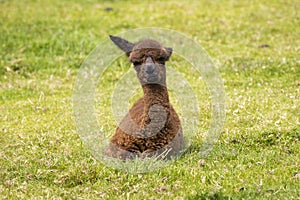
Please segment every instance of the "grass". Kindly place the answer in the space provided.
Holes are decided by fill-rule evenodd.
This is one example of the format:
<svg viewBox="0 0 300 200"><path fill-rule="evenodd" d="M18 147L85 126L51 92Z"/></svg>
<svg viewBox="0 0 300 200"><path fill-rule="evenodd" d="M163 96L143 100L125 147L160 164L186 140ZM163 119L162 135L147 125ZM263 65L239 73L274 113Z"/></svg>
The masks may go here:
<svg viewBox="0 0 300 200"><path fill-rule="evenodd" d="M0 94L0 199L300 199L300 193L300 142L299 102L300 90L300 4L297 0L239 1L230 0L196 1L87 1L29 0L19 1L1 0L0 5ZM183 74L197 92L202 112L198 136L196 136L188 152L169 166L158 171L142 174L130 174L107 167L94 159L85 147L77 134L72 111L72 95L80 65L92 50L101 42L108 39L108 34L117 34L125 30L143 27L157 27L174 29L190 36L208 51L218 68L224 82L227 103L226 120L221 137L211 153L203 160L198 156L201 145L201 133L208 128L210 116L210 105L209 94L203 83L197 79L197 75L185 67L185 62L176 55L170 60L170 65ZM99 83L105 101L96 105L99 120L103 121L105 130L113 130L115 125L109 115L102 119L100 113L109 111L108 103L113 87L130 66L124 57L115 61L105 73L106 79ZM265 44L269 45L265 48L258 48Z"/></svg>

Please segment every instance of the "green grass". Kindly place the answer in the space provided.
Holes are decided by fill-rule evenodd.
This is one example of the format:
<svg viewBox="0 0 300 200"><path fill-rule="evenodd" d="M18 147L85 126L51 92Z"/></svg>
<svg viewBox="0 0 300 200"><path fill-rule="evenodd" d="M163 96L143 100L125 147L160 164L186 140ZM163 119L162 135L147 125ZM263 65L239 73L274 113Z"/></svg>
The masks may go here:
<svg viewBox="0 0 300 200"><path fill-rule="evenodd" d="M0 179L0 199L300 199L300 124L299 120L300 74L300 4L298 0L238 1L231 0L177 1L98 1L26 0L22 1L0 0ZM107 167L94 159L85 147L77 134L72 111L72 98L78 72L80 65L92 50L101 42L108 39L108 34L116 34L129 29L151 27L169 28L182 32L198 41L213 58L222 76L226 93L226 120L220 139L205 161L205 165L199 165L201 144L201 133L207 130L210 117L210 103L209 94L203 83L197 79L197 74L185 67L185 62L176 55L170 60L170 65L183 74L198 93L202 115L198 134L188 152L169 166L158 171L142 174L130 174ZM101 118L101 112L108 112L110 108L103 104L108 103L113 87L130 66L124 57L117 60L105 73L105 78L100 84L104 102L97 104L99 122L103 120L104 129L113 131L115 125L109 115ZM263 44L269 44L268 48L257 48ZM112 11L105 10L112 7Z"/></svg>

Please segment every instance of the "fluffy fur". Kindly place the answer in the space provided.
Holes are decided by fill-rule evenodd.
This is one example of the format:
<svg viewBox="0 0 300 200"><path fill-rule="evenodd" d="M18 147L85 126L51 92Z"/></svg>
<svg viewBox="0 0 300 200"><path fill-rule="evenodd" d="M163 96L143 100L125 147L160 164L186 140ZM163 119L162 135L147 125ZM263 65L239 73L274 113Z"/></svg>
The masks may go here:
<svg viewBox="0 0 300 200"><path fill-rule="evenodd" d="M172 49L163 47L161 44L154 40L143 40L135 44L118 37L110 36L112 41L122 50L126 53L131 63L133 64L145 95L135 103L121 122L115 133L110 140L109 147L103 151L106 155L123 159L131 159L135 157L149 157L163 155L162 158L169 158L178 154L182 148L183 138L181 124L178 115L170 103L166 83L166 74L165 63L172 54Z"/></svg>

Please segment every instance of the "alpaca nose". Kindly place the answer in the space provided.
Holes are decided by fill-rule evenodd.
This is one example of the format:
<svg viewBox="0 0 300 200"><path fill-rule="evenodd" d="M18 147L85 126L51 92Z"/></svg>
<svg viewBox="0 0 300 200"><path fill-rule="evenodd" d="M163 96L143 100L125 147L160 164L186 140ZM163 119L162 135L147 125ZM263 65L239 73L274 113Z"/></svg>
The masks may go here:
<svg viewBox="0 0 300 200"><path fill-rule="evenodd" d="M153 73L155 69L155 65L151 58L149 56L146 60L145 71L147 74L152 74Z"/></svg>
<svg viewBox="0 0 300 200"><path fill-rule="evenodd" d="M153 73L155 69L155 65L153 64L151 65L146 65L146 69L145 70L147 74L152 74Z"/></svg>

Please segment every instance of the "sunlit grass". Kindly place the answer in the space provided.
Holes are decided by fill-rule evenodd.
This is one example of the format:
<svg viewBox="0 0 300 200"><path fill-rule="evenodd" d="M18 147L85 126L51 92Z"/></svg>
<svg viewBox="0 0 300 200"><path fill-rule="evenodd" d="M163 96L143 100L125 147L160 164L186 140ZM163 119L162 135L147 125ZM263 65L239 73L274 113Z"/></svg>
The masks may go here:
<svg viewBox="0 0 300 200"><path fill-rule="evenodd" d="M300 195L299 161L300 137L299 107L300 85L300 41L299 14L300 4L297 0L281 1L225 1L221 0L207 1L79 1L33 1L29 0L19 1L2 0L0 4L0 164L0 199L244 199L298 199ZM199 130L190 148L183 156L166 167L157 171L141 174L132 174L110 168L94 158L83 144L77 133L72 109L73 91L80 65L92 50L101 42L108 39L108 34L117 34L130 28L157 27L175 29L195 39L212 57L222 76L226 93L226 120L220 139L208 157L200 159L199 152L202 146L203 134L209 126L211 103L206 85L196 72L181 58L174 54L169 63L171 68L176 70L187 80L197 95L200 111ZM107 70L98 85L95 108L99 123L111 135L116 126L111 113L111 94L116 84L130 67L125 56L115 61ZM176 99L176 93L170 90L171 102L178 108L182 106ZM138 89L129 102L134 102L142 93Z"/></svg>

